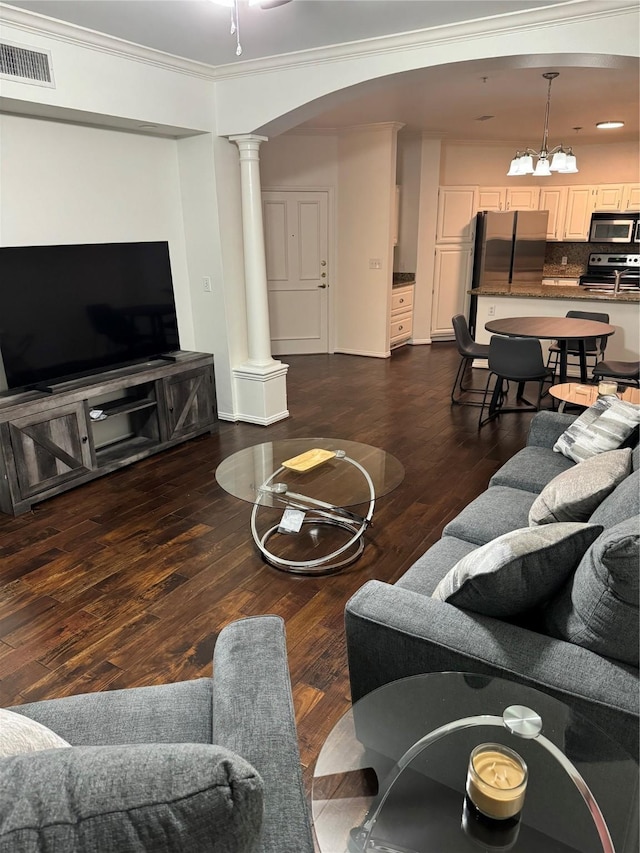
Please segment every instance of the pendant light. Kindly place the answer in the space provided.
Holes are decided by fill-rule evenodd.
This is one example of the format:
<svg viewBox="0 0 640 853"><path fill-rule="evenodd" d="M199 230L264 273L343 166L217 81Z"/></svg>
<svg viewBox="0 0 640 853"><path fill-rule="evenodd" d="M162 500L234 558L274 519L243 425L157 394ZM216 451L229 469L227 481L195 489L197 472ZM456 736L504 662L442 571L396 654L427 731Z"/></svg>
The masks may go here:
<svg viewBox="0 0 640 853"><path fill-rule="evenodd" d="M549 176L554 172L565 174L578 172L576 158L571 147L566 149L560 144L549 150L548 145L549 119L552 81L559 76L559 72L546 72L541 76L548 81L548 86L543 135L540 151L529 148L517 152L511 163L507 176L518 176L531 174L535 176ZM533 158L538 158L534 168Z"/></svg>

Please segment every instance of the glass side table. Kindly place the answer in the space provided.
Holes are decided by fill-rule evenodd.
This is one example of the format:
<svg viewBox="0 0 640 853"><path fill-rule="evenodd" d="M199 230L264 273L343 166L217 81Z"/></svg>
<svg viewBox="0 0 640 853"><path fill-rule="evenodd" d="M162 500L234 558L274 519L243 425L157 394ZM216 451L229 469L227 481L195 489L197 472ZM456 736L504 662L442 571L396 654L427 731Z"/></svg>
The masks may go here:
<svg viewBox="0 0 640 853"><path fill-rule="evenodd" d="M614 741L564 704L539 691L503 679L459 673L433 673L404 679L384 686L361 699L335 726L321 750L314 772L312 806L316 838L321 853L457 853L508 850L525 853L638 853L638 764ZM469 755L476 745L487 742L500 743L516 751L527 762L528 780L524 804L516 825L477 821L464 796Z"/></svg>

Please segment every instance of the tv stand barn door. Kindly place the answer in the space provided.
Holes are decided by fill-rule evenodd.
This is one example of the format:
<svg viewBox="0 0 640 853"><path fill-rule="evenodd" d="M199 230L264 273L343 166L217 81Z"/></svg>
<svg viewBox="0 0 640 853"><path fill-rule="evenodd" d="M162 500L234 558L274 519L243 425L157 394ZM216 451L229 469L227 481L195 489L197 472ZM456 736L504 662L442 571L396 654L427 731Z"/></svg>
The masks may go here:
<svg viewBox="0 0 640 853"><path fill-rule="evenodd" d="M201 434L215 431L217 419L212 355L184 352L175 360L156 360L53 386L53 392L31 391L0 398L0 510L17 516L29 510L34 504Z"/></svg>

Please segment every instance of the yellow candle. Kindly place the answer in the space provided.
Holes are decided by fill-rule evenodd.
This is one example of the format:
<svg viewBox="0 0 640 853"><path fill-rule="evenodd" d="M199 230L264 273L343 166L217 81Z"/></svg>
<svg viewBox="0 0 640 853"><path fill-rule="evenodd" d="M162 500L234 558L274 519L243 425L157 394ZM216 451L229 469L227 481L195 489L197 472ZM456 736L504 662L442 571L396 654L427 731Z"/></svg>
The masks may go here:
<svg viewBox="0 0 640 853"><path fill-rule="evenodd" d="M605 381L601 381L598 386L598 392L599 396L617 396L617 383L609 382Z"/></svg>
<svg viewBox="0 0 640 853"><path fill-rule="evenodd" d="M467 795L478 810L487 816L496 819L506 819L519 813L523 806L527 780L527 768L523 759L512 750L499 744L480 744L471 753L467 777Z"/></svg>

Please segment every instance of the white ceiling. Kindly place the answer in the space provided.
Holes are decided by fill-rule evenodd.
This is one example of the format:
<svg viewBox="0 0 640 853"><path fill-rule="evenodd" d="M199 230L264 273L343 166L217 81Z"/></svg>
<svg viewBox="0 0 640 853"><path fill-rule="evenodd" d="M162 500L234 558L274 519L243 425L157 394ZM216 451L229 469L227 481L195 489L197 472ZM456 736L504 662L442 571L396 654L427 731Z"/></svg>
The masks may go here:
<svg viewBox="0 0 640 853"><path fill-rule="evenodd" d="M538 148L541 141L547 86L541 75L545 70L559 70L561 76L553 83L550 122L550 143L636 140L639 133L640 76L637 59L577 59L564 56L545 59L524 57L519 67L498 59L444 66L410 72L359 86L344 94L342 107L321 108L319 114L303 126L320 128L389 121L402 122L409 128L460 139L483 140L507 140ZM241 0L240 21L244 61L325 46L560 3L565 0L321 0L295 0L277 8L249 7ZM177 55L217 66L236 64L234 37L229 33L230 11L207 0L14 0L11 5ZM613 118L626 121L623 130L596 131L595 122ZM583 127L577 137L574 127ZM493 116L480 122L480 116Z"/></svg>

